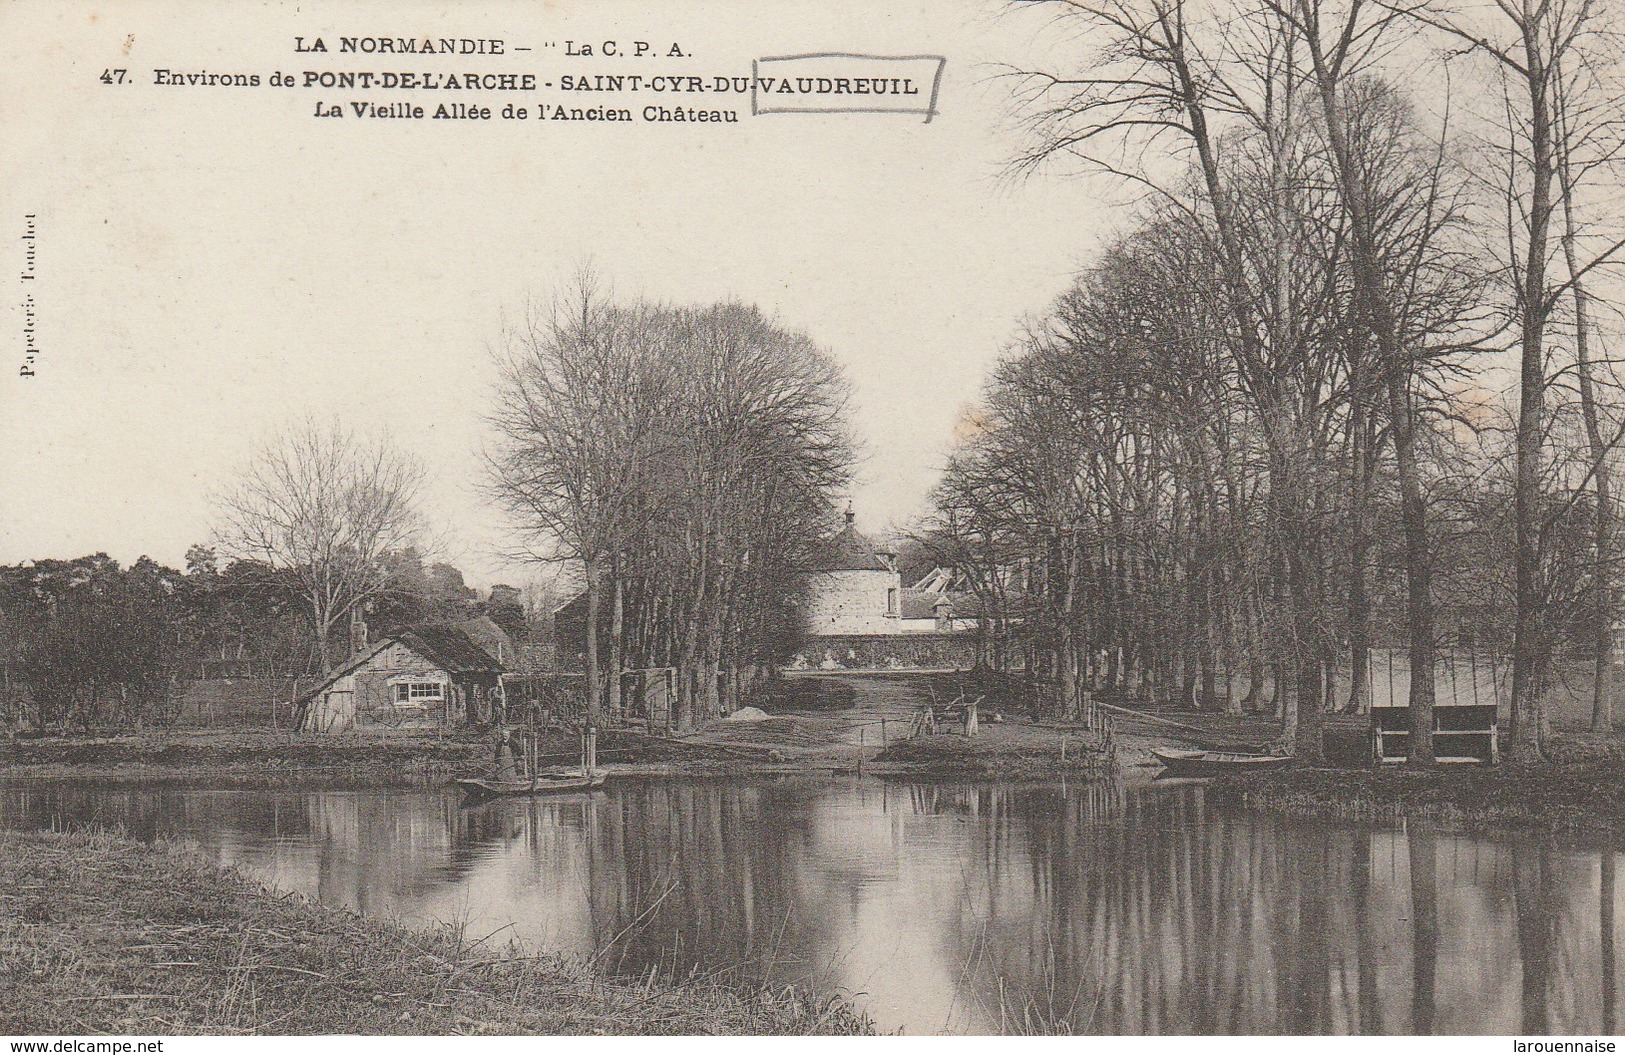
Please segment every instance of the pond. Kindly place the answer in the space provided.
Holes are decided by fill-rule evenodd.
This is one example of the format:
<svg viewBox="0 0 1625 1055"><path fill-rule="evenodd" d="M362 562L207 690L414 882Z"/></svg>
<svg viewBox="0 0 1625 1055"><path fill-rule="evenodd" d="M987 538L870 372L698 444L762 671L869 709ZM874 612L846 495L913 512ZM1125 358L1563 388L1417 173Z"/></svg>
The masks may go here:
<svg viewBox="0 0 1625 1055"><path fill-rule="evenodd" d="M189 839L211 856L279 889L384 917L465 924L469 937L591 957L625 975L719 969L845 991L883 1028L913 1033L1067 1031L1118 1034L1317 1033L1614 1033L1618 988L1612 936L1617 898L1612 852L1559 850L1537 840L1456 837L1421 827L1329 826L1215 807L1200 784L929 784L796 778L771 780L624 780L596 795L463 807L441 790L211 791L126 782L0 784L0 825L37 828L92 821Z"/></svg>

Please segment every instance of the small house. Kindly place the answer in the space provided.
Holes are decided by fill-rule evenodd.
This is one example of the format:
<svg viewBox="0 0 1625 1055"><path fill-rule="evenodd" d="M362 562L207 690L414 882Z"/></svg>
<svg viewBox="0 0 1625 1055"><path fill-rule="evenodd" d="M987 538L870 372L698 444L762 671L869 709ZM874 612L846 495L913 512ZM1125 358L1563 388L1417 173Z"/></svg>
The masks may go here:
<svg viewBox="0 0 1625 1055"><path fill-rule="evenodd" d="M300 729L305 732L336 733L357 729L449 725L489 720L492 695L508 666L460 626L435 624L392 632L325 675L317 686L301 697Z"/></svg>

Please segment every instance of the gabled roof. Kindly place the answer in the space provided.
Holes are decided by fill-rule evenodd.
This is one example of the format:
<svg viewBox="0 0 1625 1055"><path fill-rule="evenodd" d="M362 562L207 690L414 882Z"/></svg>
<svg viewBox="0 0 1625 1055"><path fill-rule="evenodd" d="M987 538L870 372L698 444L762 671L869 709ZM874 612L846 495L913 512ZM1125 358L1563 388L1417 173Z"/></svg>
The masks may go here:
<svg viewBox="0 0 1625 1055"><path fill-rule="evenodd" d="M507 669L458 626L443 624L428 624L399 632L395 637L448 673L474 673L497 674Z"/></svg>
<svg viewBox="0 0 1625 1055"><path fill-rule="evenodd" d="M479 673L496 675L507 669L463 631L452 625L430 624L393 632L382 637L368 648L327 673L315 686L301 695L301 699L310 698L325 690L338 680L357 671L390 645L400 643L424 659L451 674Z"/></svg>

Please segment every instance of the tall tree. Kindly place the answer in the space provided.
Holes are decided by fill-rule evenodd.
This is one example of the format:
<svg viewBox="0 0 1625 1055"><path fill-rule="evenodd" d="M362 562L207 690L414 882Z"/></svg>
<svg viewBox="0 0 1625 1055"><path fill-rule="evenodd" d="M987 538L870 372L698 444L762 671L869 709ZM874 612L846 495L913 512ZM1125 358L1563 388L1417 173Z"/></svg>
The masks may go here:
<svg viewBox="0 0 1625 1055"><path fill-rule="evenodd" d="M324 425L308 418L296 423L264 447L216 497L218 546L226 555L257 563L280 575L296 593L310 626L320 664L326 670L342 657L332 644L334 630L385 589L389 581L388 555L416 544L422 531L416 498L423 478L421 466L386 440L365 440L336 420Z"/></svg>
<svg viewBox="0 0 1625 1055"><path fill-rule="evenodd" d="M599 639L605 568L624 550L648 510L638 500L649 489L673 397L662 376L669 337L659 313L650 306L617 304L593 273L583 270L545 313L533 315L510 339L499 361L500 381L490 419L498 440L487 461L491 492L525 537L520 556L540 561L575 560L582 568L586 592L586 704L589 722L601 721L603 706Z"/></svg>
<svg viewBox="0 0 1625 1055"><path fill-rule="evenodd" d="M600 715L600 636L608 631L612 679L625 658L678 668L675 720L681 728L717 713L781 648L833 494L847 482L852 454L845 418L847 390L837 365L806 336L779 326L752 307L736 303L683 308L608 300L589 283L571 300L577 309L522 337L505 361L494 421L500 439L490 461L492 486L537 557L579 562L586 582L586 658L589 716ZM609 618L601 615L602 569L609 571Z"/></svg>
<svg viewBox="0 0 1625 1055"><path fill-rule="evenodd" d="M1516 615L1513 648L1510 758L1522 762L1544 757L1543 688L1554 642L1549 585L1543 574L1545 523L1548 513L1543 474L1548 434L1548 337L1566 285L1553 277L1553 228L1562 196L1559 141L1563 69L1575 74L1589 61L1588 44L1594 43L1603 7L1592 0L1505 0L1483 10L1460 11L1444 4L1421 3L1405 8L1408 16L1466 46L1469 54L1487 56L1504 99L1493 149L1501 160L1505 250L1518 338L1514 568Z"/></svg>

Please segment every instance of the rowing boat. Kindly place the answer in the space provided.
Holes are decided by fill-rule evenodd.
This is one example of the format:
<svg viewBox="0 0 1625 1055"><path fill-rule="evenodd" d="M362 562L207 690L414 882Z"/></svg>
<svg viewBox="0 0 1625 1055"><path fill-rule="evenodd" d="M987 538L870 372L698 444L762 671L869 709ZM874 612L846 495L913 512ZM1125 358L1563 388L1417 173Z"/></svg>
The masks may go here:
<svg viewBox="0 0 1625 1055"><path fill-rule="evenodd" d="M608 775L602 770L584 772L542 774L533 779L527 778L500 780L477 778L464 778L454 781L470 803L498 797L519 796L537 796L590 790L602 787Z"/></svg>
<svg viewBox="0 0 1625 1055"><path fill-rule="evenodd" d="M1224 773L1251 772L1277 768L1291 764L1294 760L1292 756L1192 750L1154 749L1150 752L1164 767L1168 776L1210 776Z"/></svg>

